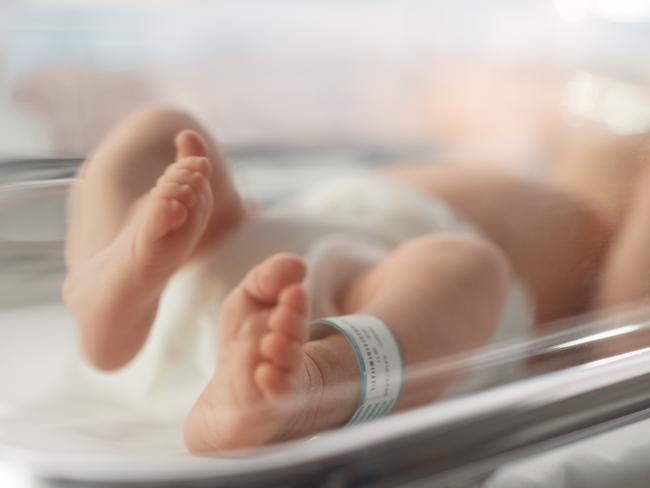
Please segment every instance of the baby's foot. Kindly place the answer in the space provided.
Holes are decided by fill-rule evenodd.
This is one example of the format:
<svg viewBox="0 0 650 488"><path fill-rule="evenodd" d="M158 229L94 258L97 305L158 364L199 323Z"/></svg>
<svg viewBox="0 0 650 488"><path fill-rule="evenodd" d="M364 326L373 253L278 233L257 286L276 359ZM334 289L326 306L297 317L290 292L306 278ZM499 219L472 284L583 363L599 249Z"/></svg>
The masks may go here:
<svg viewBox="0 0 650 488"><path fill-rule="evenodd" d="M190 157L170 165L144 200L126 232L118 238L128 242L131 249L131 257L137 270L144 271L144 278L149 280L160 275L164 282L189 257L203 233L213 208L213 195L209 181L211 168L207 159L202 157Z"/></svg>
<svg viewBox="0 0 650 488"><path fill-rule="evenodd" d="M309 389L315 398L318 393L308 370L310 360L303 349L307 336L308 300L301 283L305 275L305 266L299 258L286 254L279 254L268 259L251 271L224 303L219 319L219 345L218 364L215 374L188 416L185 426L186 445L193 452L205 452L261 445L293 436L307 423L309 399L297 397Z"/></svg>
<svg viewBox="0 0 650 488"><path fill-rule="evenodd" d="M123 365L135 355L144 342L156 312L159 297L166 282L191 254L204 231L213 208L213 195L209 181L211 170L210 162L205 157L188 157L170 165L151 191L134 206L133 216L123 230L109 246L70 272L64 287L64 299L81 324L84 349L89 360L101 369L114 369Z"/></svg>

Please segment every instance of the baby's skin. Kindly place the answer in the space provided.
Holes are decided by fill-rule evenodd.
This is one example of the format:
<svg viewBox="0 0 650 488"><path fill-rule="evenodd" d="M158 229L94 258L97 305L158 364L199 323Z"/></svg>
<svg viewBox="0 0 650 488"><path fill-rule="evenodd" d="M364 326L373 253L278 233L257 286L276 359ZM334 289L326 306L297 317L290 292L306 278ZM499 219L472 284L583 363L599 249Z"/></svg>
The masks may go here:
<svg viewBox="0 0 650 488"><path fill-rule="evenodd" d="M303 347L307 339L308 301L302 282L307 269L300 258L290 254L276 254L255 267L224 301L218 318L219 360L215 374L189 415L185 427L187 446L194 451L214 450L263 444L289 436L307 435L313 428L307 425L311 412L304 408L292 412L291 403L283 400L295 394L297 388L308 388L313 399L322 395L318 370ZM122 342L127 347L88 352L105 370L123 364L141 347L155 314L159 298L166 282L190 257L203 234L214 207L230 200L232 195L214 194L209 181L214 164L204 156L204 144L196 133L186 131L177 137L178 161L170 165L151 190L137 205L128 224L109 246L90 259L78 273L69 274L64 291L67 303L79 318L92 314L93 334L101 334L98 326L104 323L117 323L130 337ZM95 276L92 294L83 288Z"/></svg>
<svg viewBox="0 0 650 488"><path fill-rule="evenodd" d="M307 268L300 257L285 252L270 257L252 269L224 300L218 319L218 362L214 374L187 417L184 430L186 444L191 452L207 452L254 446L305 436L345 422L353 414L359 398L359 369L353 349L339 333L324 326L316 340L309 340L307 327L310 317L308 296L302 284ZM80 323L83 349L89 361L100 369L113 370L127 363L143 345L155 316L161 293L168 279L193 256L215 211L231 205L238 196L212 182L212 174L224 171L223 162L208 160L204 140L194 131L184 131L176 137L176 162L168 166L148 193L136 201L122 229L106 247L71 269L64 287L64 299ZM360 277L342 299L341 313L361 311L389 320L399 336L400 327L415 331L413 324L433 308L428 296L409 289L410 285L397 288L376 305L367 297L371 292L381 298L381 282L393 272L408 268L427 268L418 256L426 249L416 242L390 260ZM494 323L504 289L501 261L482 263L491 285L497 283L494 303L486 307ZM452 378L437 378L425 395L417 392L417 380L406 390L406 406L436 395ZM409 338L403 349L408 358L429 357L430 353ZM486 341L493 325L489 323L484 332L453 346L462 349ZM412 311L392 318L398 311L395 300L399 300ZM463 242L443 241L441 247L455 248ZM237 227L247 216L242 213L239 222L231 222L228 232ZM218 245L219 233L211 238ZM416 278L411 286L421 287Z"/></svg>
<svg viewBox="0 0 650 488"><path fill-rule="evenodd" d="M577 285L588 282L602 255L593 255L594 266L572 269L575 255L585 261L585 245L609 239L581 202L555 190L505 177L397 168L385 173L419 189L444 197L484 230L484 237L447 234L424 235L399 245L381 261L355 275L344 288L337 303L340 314L362 313L377 317L392 329L402 352L407 372L397 411L437 399L463 371L431 376L422 364L488 344L498 324L514 271L527 286L538 303L538 319L550 319L562 313L578 313L584 291ZM70 200L71 223L66 244L67 275L62 296L79 324L82 351L89 363L102 370L116 370L128 363L144 345L156 314L160 296L170 277L196 255L219 242L248 218L242 202L231 180L228 167L199 125L183 113L153 110L128 117L104 142L81 170ZM311 317L308 295L302 283L307 270L302 258L285 252L271 256L253 268L227 296L214 323L218 330L218 362L213 376L187 416L183 433L190 452L201 453L256 446L305 436L346 423L356 410L360 392L360 368L352 346L333 327L308 328ZM566 209L572 219L549 221L547 213L535 213L540 198ZM528 238L530 226L546 230L550 240L539 245ZM566 277L549 274L543 258L550 254L556 255L557 267ZM577 240L568 242L560 237L582 224ZM503 209L523 209L509 214L507 227L493 217L505 214Z"/></svg>

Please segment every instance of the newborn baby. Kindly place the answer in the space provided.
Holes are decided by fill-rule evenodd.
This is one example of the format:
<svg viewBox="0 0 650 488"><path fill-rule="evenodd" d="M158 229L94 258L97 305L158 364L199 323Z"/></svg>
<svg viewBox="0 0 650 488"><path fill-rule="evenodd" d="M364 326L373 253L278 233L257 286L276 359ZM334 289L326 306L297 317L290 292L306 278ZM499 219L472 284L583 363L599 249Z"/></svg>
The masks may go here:
<svg viewBox="0 0 650 488"><path fill-rule="evenodd" d="M217 330L217 362L214 373L186 418L184 436L188 450L199 453L260 445L309 435L329 428L422 404L445 395L459 377L459 372L442 375L418 374L417 365L487 345L493 337L525 332L530 322L539 324L587 310L597 288L597 274L609 248L613 227L588 200L558 187L499 174L428 166L396 166L379 169L381 176L361 175L343 197L337 194L337 183L330 184L322 199L322 185L315 185L270 216L246 207L214 142L193 118L175 110L153 109L132 114L110 133L81 168L70 197L70 222L66 250L68 273L63 290L63 299L78 321L84 357L98 370L113 371L123 367L137 355L148 337L167 283L178 270L211 254L220 255L214 273L240 262L246 252L259 261L244 269L222 301L214 326ZM339 243L323 251L343 258L313 257L325 237L354 235L369 253L335 252ZM285 237L286 249L279 249L277 235L285 232L274 222L293 222ZM373 404L372 389L383 389L381 408ZM308 274L317 276L315 286L302 283ZM368 200L365 188L375 196Z"/></svg>

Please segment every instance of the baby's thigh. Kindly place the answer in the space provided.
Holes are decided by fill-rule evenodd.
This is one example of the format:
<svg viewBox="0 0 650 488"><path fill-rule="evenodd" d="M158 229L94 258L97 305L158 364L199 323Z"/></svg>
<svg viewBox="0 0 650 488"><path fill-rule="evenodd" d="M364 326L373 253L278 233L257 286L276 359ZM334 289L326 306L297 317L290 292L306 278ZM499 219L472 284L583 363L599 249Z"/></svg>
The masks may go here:
<svg viewBox="0 0 650 488"><path fill-rule="evenodd" d="M425 235L408 241L397 247L380 262L357 275L348 285L343 295L343 313L352 313L362 308L366 304L379 300L405 310L414 307L420 309L428 303L445 301L445 306L457 306L482 308L483 296L490 297L498 307L500 300L493 295L504 295L510 282L511 270L507 258L501 250L487 240L473 235L440 233Z"/></svg>
<svg viewBox="0 0 650 488"><path fill-rule="evenodd" d="M515 273L529 288L535 298L539 322L546 322L584 312L590 304L601 267L609 248L614 230L609 220L584 198L549 183L525 179L493 171L465 170L454 168L417 166L412 168L399 168L395 176L430 195L445 200L450 206L480 229L485 236L505 253Z"/></svg>

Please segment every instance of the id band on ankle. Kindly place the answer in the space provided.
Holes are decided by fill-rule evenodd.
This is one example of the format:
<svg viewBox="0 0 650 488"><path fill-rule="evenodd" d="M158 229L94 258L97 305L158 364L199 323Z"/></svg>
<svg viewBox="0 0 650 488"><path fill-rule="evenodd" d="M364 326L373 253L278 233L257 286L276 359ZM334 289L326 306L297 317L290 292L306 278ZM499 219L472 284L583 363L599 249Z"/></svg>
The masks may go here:
<svg viewBox="0 0 650 488"><path fill-rule="evenodd" d="M383 322L375 317L368 315L346 315L348 316L331 317L315 320L312 325L322 324L334 327L343 334L353 347L358 360L361 376L361 389L358 407L347 425L362 423L388 414L392 410L399 398L402 389L404 368L402 356L397 340L388 326Z"/></svg>

